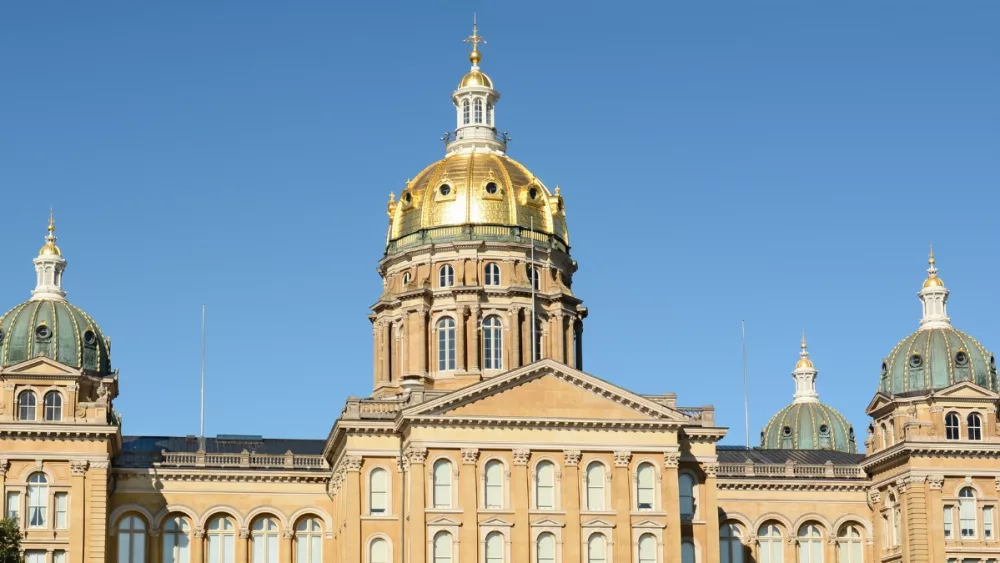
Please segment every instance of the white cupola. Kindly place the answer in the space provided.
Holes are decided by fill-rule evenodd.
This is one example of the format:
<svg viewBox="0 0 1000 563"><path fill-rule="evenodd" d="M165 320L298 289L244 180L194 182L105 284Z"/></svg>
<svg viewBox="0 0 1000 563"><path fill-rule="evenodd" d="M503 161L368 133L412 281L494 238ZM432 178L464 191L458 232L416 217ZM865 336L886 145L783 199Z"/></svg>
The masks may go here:
<svg viewBox="0 0 1000 563"><path fill-rule="evenodd" d="M928 277L923 284L922 288L918 295L922 303L923 314L920 325L920 329L950 327L950 319L947 315L946 304L950 292L944 285L943 280L937 276L937 270L932 246L930 246Z"/></svg>
<svg viewBox="0 0 1000 563"><path fill-rule="evenodd" d="M456 129L445 136L447 155L485 149L502 154L506 151L506 145L509 139L505 133L497 133L494 108L501 95L493 87L492 81L479 67L482 57L477 45L487 43L478 33L477 25L474 20L473 33L463 41L473 45L469 58L472 66L470 70L461 80L458 87L451 96L456 110Z"/></svg>
<svg viewBox="0 0 1000 563"><path fill-rule="evenodd" d="M796 387L795 393L793 397L793 403L810 403L819 402L819 398L816 389L816 377L818 373L809 357L805 335L803 331L801 344L800 357L792 374L795 381Z"/></svg>
<svg viewBox="0 0 1000 563"><path fill-rule="evenodd" d="M46 243L41 249L38 256L33 260L37 276L36 287L32 292L31 300L65 300L66 293L61 286L62 279L66 264L66 260L61 256L61 252L56 243L54 216L51 211L47 230Z"/></svg>

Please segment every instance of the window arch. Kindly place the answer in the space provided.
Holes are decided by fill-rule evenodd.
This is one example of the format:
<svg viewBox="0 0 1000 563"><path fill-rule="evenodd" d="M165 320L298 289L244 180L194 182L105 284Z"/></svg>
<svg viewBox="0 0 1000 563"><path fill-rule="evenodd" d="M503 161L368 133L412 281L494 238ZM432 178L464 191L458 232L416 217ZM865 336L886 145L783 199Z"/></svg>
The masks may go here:
<svg viewBox="0 0 1000 563"><path fill-rule="evenodd" d="M593 461L587 467L585 475L586 480L587 500L587 510L596 511L605 510L605 467L600 461Z"/></svg>
<svg viewBox="0 0 1000 563"><path fill-rule="evenodd" d="M679 482L680 513L682 517L693 518L696 509L695 500L695 477L689 473L685 472L680 474L678 478Z"/></svg>
<svg viewBox="0 0 1000 563"><path fill-rule="evenodd" d="M144 563L146 550L146 524L140 517L133 515L127 515L119 521L117 532L118 563Z"/></svg>
<svg viewBox="0 0 1000 563"><path fill-rule="evenodd" d="M970 487L964 487L959 492L959 523L961 538L966 539L974 539L976 536L977 523L976 512L976 500L974 490Z"/></svg>
<svg viewBox="0 0 1000 563"><path fill-rule="evenodd" d="M841 527L839 531L837 545L838 563L863 563L863 558L862 535L858 526L850 524Z"/></svg>
<svg viewBox="0 0 1000 563"><path fill-rule="evenodd" d="M36 397L33 391L23 391L18 397L18 419L25 421L33 421L36 417Z"/></svg>
<svg viewBox="0 0 1000 563"><path fill-rule="evenodd" d="M504 502L504 488L503 483L505 470L503 463L498 460L494 459L487 462L484 469L485 491L484 506L488 509L498 509L503 508Z"/></svg>
<svg viewBox="0 0 1000 563"><path fill-rule="evenodd" d="M368 553L368 563L390 563L390 554L388 542L382 538L376 538L370 542Z"/></svg>
<svg viewBox="0 0 1000 563"><path fill-rule="evenodd" d="M555 549L556 545L555 536L549 532L545 532L538 535L536 542L536 563L556 563L556 558Z"/></svg>
<svg viewBox="0 0 1000 563"><path fill-rule="evenodd" d="M535 468L535 500L536 508L542 510L553 510L556 508L555 497L555 465L551 462L546 460L538 463Z"/></svg>
<svg viewBox="0 0 1000 563"><path fill-rule="evenodd" d="M479 124L483 122L483 104L482 100L477 98L474 102L474 123Z"/></svg>
<svg viewBox="0 0 1000 563"><path fill-rule="evenodd" d="M48 493L48 486L46 476L40 472L35 472L29 476L27 489L28 503L28 520L27 524L29 528L43 528L46 526Z"/></svg>
<svg viewBox="0 0 1000 563"><path fill-rule="evenodd" d="M434 536L432 544L432 555L433 563L452 563L452 537L449 532L441 531Z"/></svg>
<svg viewBox="0 0 1000 563"><path fill-rule="evenodd" d="M388 513L388 472L384 469L379 467L372 470L369 474L369 513L372 515L384 515Z"/></svg>
<svg viewBox="0 0 1000 563"><path fill-rule="evenodd" d="M958 414L954 412L948 412L945 418L946 440L960 440L960 420Z"/></svg>
<svg viewBox="0 0 1000 563"><path fill-rule="evenodd" d="M446 459L438 459L433 465L432 480L433 482L432 495L433 508L450 508L452 505L452 465L450 461Z"/></svg>
<svg viewBox="0 0 1000 563"><path fill-rule="evenodd" d="M799 529L798 536L798 553L799 563L823 563L823 541L822 534L818 526L814 524L806 524Z"/></svg>
<svg viewBox="0 0 1000 563"><path fill-rule="evenodd" d="M250 535L252 552L252 563L278 563L278 525L276 519L269 517L261 517L254 521L250 531Z"/></svg>
<svg viewBox="0 0 1000 563"><path fill-rule="evenodd" d="M295 530L295 545L296 563L322 563L322 526L317 518L313 517L307 517L299 520Z"/></svg>
<svg viewBox="0 0 1000 563"><path fill-rule="evenodd" d="M720 563L743 563L744 550L744 546L742 542L743 536L741 528L737 524L730 522L726 522L720 528Z"/></svg>
<svg viewBox="0 0 1000 563"><path fill-rule="evenodd" d="M759 563L782 563L783 559L783 541L780 529L774 523L766 523L758 529L759 552Z"/></svg>
<svg viewBox="0 0 1000 563"><path fill-rule="evenodd" d="M163 528L162 563L190 563L190 527L186 519L180 516L173 516L168 518Z"/></svg>
<svg viewBox="0 0 1000 563"><path fill-rule="evenodd" d="M455 282L455 274L453 266L449 264L445 264L439 268L439 288L445 288L452 287Z"/></svg>
<svg viewBox="0 0 1000 563"><path fill-rule="evenodd" d="M587 563L606 563L607 559L607 542L605 536L599 533L594 533L588 538L587 547Z"/></svg>
<svg viewBox="0 0 1000 563"><path fill-rule="evenodd" d="M494 262L490 262L485 265L484 272L484 285L489 286L499 286L501 278L500 269L499 265Z"/></svg>
<svg viewBox="0 0 1000 563"><path fill-rule="evenodd" d="M450 371L456 369L456 323L454 319L450 317L443 317L437 322L438 342L438 371Z"/></svg>
<svg viewBox="0 0 1000 563"><path fill-rule="evenodd" d="M206 563L233 563L235 558L235 527L231 518L224 516L216 516L209 521L206 531L207 543Z"/></svg>
<svg viewBox="0 0 1000 563"><path fill-rule="evenodd" d="M470 123L470 107L469 100L464 100L462 104L462 116L463 114L462 122L464 126Z"/></svg>
<svg viewBox="0 0 1000 563"><path fill-rule="evenodd" d="M657 563L657 541L653 535L648 533L640 536L638 543L638 563Z"/></svg>
<svg viewBox="0 0 1000 563"><path fill-rule="evenodd" d="M535 291L541 291L541 277L537 268L529 265L527 268L527 272L529 281L533 286Z"/></svg>
<svg viewBox="0 0 1000 563"><path fill-rule="evenodd" d="M656 486L655 471L653 465L647 462L643 462L638 465L636 472L636 501L638 510L655 510L655 492Z"/></svg>
<svg viewBox="0 0 1000 563"><path fill-rule="evenodd" d="M982 426L980 414L972 412L967 416L967 432L969 440L977 441L982 440Z"/></svg>
<svg viewBox="0 0 1000 563"><path fill-rule="evenodd" d="M485 543L485 563L504 563L505 559L504 554L504 544L503 537L500 532L492 532L487 535Z"/></svg>
<svg viewBox="0 0 1000 563"><path fill-rule="evenodd" d="M48 391L43 398L44 412L44 420L49 421L60 421L62 416L62 397L60 393L56 391Z"/></svg>
<svg viewBox="0 0 1000 563"><path fill-rule="evenodd" d="M488 369L499 370L503 369L503 327L499 316L495 315L490 315L483 321L484 365L484 369Z"/></svg>

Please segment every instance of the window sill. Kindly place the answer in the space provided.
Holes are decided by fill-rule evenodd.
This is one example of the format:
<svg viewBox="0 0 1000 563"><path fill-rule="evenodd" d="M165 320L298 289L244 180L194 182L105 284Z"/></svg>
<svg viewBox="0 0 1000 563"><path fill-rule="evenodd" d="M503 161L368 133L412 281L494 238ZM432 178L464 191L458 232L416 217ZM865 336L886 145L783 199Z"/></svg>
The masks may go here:
<svg viewBox="0 0 1000 563"><path fill-rule="evenodd" d="M562 516L566 516L566 511L562 510L554 509L529 509L529 515L534 516L545 516L549 515Z"/></svg>
<svg viewBox="0 0 1000 563"><path fill-rule="evenodd" d="M632 517L633 516L646 516L663 517L667 516L667 513L663 511L651 510L634 510L630 513Z"/></svg>
<svg viewBox="0 0 1000 563"><path fill-rule="evenodd" d="M361 518L362 521L389 521L398 519L398 517L393 515L362 515Z"/></svg>
<svg viewBox="0 0 1000 563"><path fill-rule="evenodd" d="M460 508L439 508L427 507L425 509L425 513L455 514L461 514L465 511Z"/></svg>

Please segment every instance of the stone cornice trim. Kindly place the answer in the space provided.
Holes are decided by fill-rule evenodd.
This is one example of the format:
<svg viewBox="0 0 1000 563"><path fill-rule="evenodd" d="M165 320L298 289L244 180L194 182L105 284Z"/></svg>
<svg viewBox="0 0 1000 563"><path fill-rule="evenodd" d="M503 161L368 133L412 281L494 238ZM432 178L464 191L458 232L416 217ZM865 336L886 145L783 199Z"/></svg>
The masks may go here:
<svg viewBox="0 0 1000 563"><path fill-rule="evenodd" d="M443 427L466 426L477 427L481 426L496 427L555 428L567 428L591 430L597 429L606 430L662 430L668 428L679 428L683 426L683 422L667 420L630 421L626 420L586 419L509 418L495 417L485 417L421 416L414 416L406 419L410 426L439 426Z"/></svg>
<svg viewBox="0 0 1000 563"><path fill-rule="evenodd" d="M15 440L24 439L50 438L69 439L89 439L115 437L120 433L120 428L116 426L102 425L72 425L62 424L28 423L19 422L0 424L0 438L6 438Z"/></svg>
<svg viewBox="0 0 1000 563"><path fill-rule="evenodd" d="M231 468L227 469L172 469L156 468L150 469L114 468L113 471L117 479L124 481L131 480L141 480L175 482L196 482L283 483L305 483L326 484L330 479L330 471L270 471L266 470L250 471L235 471Z"/></svg>
<svg viewBox="0 0 1000 563"><path fill-rule="evenodd" d="M872 483L866 480L844 481L786 479L741 479L717 478L716 483L717 488L721 490L735 490L802 491L860 492L866 492Z"/></svg>
<svg viewBox="0 0 1000 563"><path fill-rule="evenodd" d="M949 442L941 441L924 443L918 442L902 442L887 449L864 459L858 463L861 467L870 472L876 467L905 456L934 456L954 458L967 458L1000 454L1000 443L957 441Z"/></svg>

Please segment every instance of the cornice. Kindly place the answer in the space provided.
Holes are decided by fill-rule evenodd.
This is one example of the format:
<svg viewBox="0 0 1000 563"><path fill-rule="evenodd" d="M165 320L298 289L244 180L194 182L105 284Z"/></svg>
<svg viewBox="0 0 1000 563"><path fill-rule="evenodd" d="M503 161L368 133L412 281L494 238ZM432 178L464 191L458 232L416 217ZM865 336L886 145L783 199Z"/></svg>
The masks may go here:
<svg viewBox="0 0 1000 563"><path fill-rule="evenodd" d="M588 430L653 430L674 429L684 427L684 422L664 419L654 420L635 420L567 419L489 417L474 417L470 416L458 417L446 415L412 415L403 419L409 426L453 427L458 426L479 427L486 426L490 427L547 428L566 428Z"/></svg>
<svg viewBox="0 0 1000 563"><path fill-rule="evenodd" d="M872 483L867 480L845 480L841 481L827 480L781 479L734 479L721 477L716 480L717 488L721 490L738 490L745 491L749 490L772 491L818 491L841 492L866 492Z"/></svg>
<svg viewBox="0 0 1000 563"><path fill-rule="evenodd" d="M995 456L1000 454L1000 443L959 441L953 442L942 441L938 442L902 442L862 460L859 465L867 471L871 472L877 467L904 457L915 456L933 456L951 458L962 458L982 456Z"/></svg>
<svg viewBox="0 0 1000 563"><path fill-rule="evenodd" d="M324 484L329 481L331 475L329 470L319 471L271 471L267 470L249 471L235 471L231 468L225 469L175 469L158 467L149 469L133 468L113 468L112 472L119 481L135 480L173 482L220 482L243 483L303 483Z"/></svg>
<svg viewBox="0 0 1000 563"><path fill-rule="evenodd" d="M117 426L105 425L90 425L82 424L78 425L64 424L14 422L16 423L0 423L0 437L15 440L24 440L42 438L75 439L89 439L114 437L119 435L121 429Z"/></svg>

